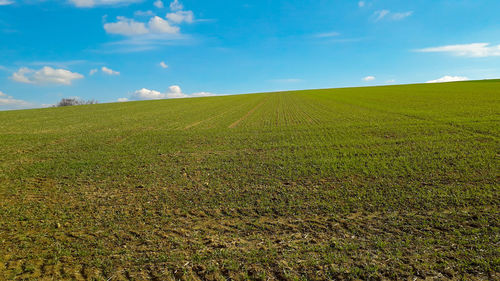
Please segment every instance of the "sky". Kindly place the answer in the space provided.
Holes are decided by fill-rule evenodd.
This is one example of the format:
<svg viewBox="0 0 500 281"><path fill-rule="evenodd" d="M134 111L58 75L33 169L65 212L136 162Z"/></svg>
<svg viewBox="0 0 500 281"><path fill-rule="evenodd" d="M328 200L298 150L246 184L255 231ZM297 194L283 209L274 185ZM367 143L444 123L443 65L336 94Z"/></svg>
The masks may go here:
<svg viewBox="0 0 500 281"><path fill-rule="evenodd" d="M0 0L0 110L45 107L53 105L63 98L94 99L102 103L154 99L176 98L306 89L383 85L500 78L500 1L496 0L307 0L232 0L6 0Z"/></svg>

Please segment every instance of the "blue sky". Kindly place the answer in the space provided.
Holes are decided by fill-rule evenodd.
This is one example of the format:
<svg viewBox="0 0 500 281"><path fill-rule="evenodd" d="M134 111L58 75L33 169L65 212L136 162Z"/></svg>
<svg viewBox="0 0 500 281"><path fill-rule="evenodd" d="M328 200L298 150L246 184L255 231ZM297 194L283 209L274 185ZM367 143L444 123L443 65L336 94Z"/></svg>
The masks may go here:
<svg viewBox="0 0 500 281"><path fill-rule="evenodd" d="M77 97L105 102L246 93L283 90L451 81L455 80L500 78L500 0L369 0L365 1L333 0L301 1L261 0L246 1L154 0L0 0L0 110L48 106L65 97Z"/></svg>

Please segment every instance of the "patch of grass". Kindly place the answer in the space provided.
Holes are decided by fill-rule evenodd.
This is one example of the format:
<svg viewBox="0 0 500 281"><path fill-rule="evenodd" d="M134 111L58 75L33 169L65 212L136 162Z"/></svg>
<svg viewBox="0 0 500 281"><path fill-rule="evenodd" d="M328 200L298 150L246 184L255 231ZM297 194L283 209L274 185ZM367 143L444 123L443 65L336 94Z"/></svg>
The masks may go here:
<svg viewBox="0 0 500 281"><path fill-rule="evenodd" d="M365 280L430 278L480 280L499 278L499 151L500 81L477 82L300 91L203 98L90 105L72 107L0 112L0 279L118 279L286 280L361 279Z"/></svg>

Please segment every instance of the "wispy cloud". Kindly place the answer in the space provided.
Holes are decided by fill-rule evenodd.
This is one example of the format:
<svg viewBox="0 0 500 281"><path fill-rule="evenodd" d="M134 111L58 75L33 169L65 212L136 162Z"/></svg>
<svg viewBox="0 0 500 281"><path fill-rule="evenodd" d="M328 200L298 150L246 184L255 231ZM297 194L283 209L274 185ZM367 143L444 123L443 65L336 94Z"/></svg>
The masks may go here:
<svg viewBox="0 0 500 281"><path fill-rule="evenodd" d="M17 109L34 107L34 104L31 103L23 100L15 99L13 97L6 94L1 91L0 92L0 108L1 110L10 109Z"/></svg>
<svg viewBox="0 0 500 281"><path fill-rule="evenodd" d="M111 42L105 44L99 49L95 52L104 53L127 53L140 52L152 50L156 49L162 46L185 45L193 44L195 41L192 36L184 34L145 34L145 35L129 37L123 40Z"/></svg>
<svg viewBox="0 0 500 281"><path fill-rule="evenodd" d="M164 3L160 0L158 0L153 3L153 4L156 8L161 9L165 8L164 7Z"/></svg>
<svg viewBox="0 0 500 281"><path fill-rule="evenodd" d="M24 63L22 64L33 66L49 66L63 68L67 68L71 66L76 65L88 63L88 61L86 60L69 60L67 61L36 61Z"/></svg>
<svg viewBox="0 0 500 281"><path fill-rule="evenodd" d="M70 3L77 7L82 8L90 8L98 6L112 6L114 5L119 6L126 5L134 3L142 2L144 0L69 0Z"/></svg>
<svg viewBox="0 0 500 281"><path fill-rule="evenodd" d="M396 12L394 13L389 10L384 9L382 10L375 11L373 15L375 23L384 19L388 20L397 21L402 20L412 15L414 11L400 12Z"/></svg>
<svg viewBox="0 0 500 281"><path fill-rule="evenodd" d="M312 38L316 38L315 42L318 43L322 44L335 43L344 43L357 42L365 40L366 38L362 37L356 38L350 37L352 38L342 36L341 32L331 31L333 32L328 32L318 33L311 35Z"/></svg>
<svg viewBox="0 0 500 281"><path fill-rule="evenodd" d="M294 83L303 82L303 79L295 78L282 78L280 79L274 79L270 80L271 82L284 83Z"/></svg>
<svg viewBox="0 0 500 281"><path fill-rule="evenodd" d="M336 39L332 39L325 42L329 43L345 43L358 42L368 39L366 38L338 38Z"/></svg>
<svg viewBox="0 0 500 281"><path fill-rule="evenodd" d="M144 11L139 10L139 11L134 12L134 16L139 17L150 17L155 16L155 13L154 12L150 10Z"/></svg>
<svg viewBox="0 0 500 281"><path fill-rule="evenodd" d="M177 0L175 0L171 2L169 6L172 11L176 11L181 10L184 8L182 4Z"/></svg>
<svg viewBox="0 0 500 281"><path fill-rule="evenodd" d="M473 57L487 57L500 56L500 45L490 45L490 43L473 43L471 44L466 44L450 45L435 47L421 49L415 50L418 52L432 53L433 52L449 53L456 56Z"/></svg>
<svg viewBox="0 0 500 281"><path fill-rule="evenodd" d="M362 80L366 82L368 82L376 80L376 77L374 76L367 76L362 79Z"/></svg>
<svg viewBox="0 0 500 281"><path fill-rule="evenodd" d="M401 20L410 16L413 14L413 11L407 11L409 12L392 13L391 15L391 19L396 21Z"/></svg>
<svg viewBox="0 0 500 281"><path fill-rule="evenodd" d="M342 35L338 32L332 31L334 32L327 32L315 34L314 37L319 38L328 38L335 37L340 35Z"/></svg>
<svg viewBox="0 0 500 281"><path fill-rule="evenodd" d="M374 13L375 19L375 21L378 21L382 19L390 13L390 11L388 10L379 10Z"/></svg>
<svg viewBox="0 0 500 281"><path fill-rule="evenodd" d="M10 5L15 3L14 1L6 0L0 0L0 6L5 6Z"/></svg>

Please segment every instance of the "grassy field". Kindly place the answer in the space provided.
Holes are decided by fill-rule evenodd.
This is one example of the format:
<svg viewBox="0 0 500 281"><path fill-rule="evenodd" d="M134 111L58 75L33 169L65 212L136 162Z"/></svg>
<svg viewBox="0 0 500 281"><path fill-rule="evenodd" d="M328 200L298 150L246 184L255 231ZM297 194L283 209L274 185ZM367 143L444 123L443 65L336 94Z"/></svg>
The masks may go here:
<svg viewBox="0 0 500 281"><path fill-rule="evenodd" d="M431 279L498 280L500 273L500 80L437 84L316 90L173 100L150 101L0 112L0 279L35 280L230 280L338 280Z"/></svg>

